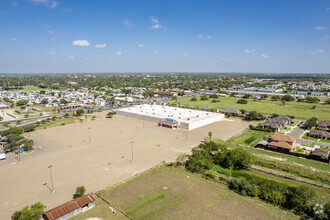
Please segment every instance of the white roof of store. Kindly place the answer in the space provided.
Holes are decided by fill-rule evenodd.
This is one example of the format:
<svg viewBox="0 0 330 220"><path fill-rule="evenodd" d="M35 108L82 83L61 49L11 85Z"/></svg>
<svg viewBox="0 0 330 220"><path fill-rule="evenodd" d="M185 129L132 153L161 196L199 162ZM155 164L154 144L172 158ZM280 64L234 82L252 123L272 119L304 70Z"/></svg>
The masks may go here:
<svg viewBox="0 0 330 220"><path fill-rule="evenodd" d="M144 104L142 105L137 105L121 109L119 110L123 111L138 114L147 116L151 116L161 118L170 118L183 122L192 122L199 121L204 119L211 118L217 116L219 116L219 113L215 113L196 110L188 109L158 105L152 105Z"/></svg>

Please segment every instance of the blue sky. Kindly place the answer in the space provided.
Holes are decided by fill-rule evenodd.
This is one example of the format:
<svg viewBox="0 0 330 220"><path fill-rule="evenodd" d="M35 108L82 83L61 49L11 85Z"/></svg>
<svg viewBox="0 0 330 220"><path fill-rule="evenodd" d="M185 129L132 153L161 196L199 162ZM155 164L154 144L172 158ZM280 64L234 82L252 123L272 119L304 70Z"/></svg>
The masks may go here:
<svg viewBox="0 0 330 220"><path fill-rule="evenodd" d="M44 73L97 72L237 72L330 73L330 0L142 0L4 0L0 0L0 73Z"/></svg>

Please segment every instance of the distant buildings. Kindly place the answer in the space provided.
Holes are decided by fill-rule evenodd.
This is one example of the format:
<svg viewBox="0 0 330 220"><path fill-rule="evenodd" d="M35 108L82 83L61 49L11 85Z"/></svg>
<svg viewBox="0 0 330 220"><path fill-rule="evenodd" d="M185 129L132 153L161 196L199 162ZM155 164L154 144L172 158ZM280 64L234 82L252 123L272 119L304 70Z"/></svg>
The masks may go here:
<svg viewBox="0 0 330 220"><path fill-rule="evenodd" d="M319 92L303 91L295 91L294 95L295 94L297 96L306 96L321 97L329 97L329 92Z"/></svg>

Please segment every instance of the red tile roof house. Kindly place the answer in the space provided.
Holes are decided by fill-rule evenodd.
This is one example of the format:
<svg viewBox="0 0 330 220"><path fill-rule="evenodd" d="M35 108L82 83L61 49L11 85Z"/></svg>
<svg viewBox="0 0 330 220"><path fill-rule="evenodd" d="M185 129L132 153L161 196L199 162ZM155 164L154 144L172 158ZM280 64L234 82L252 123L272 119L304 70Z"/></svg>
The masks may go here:
<svg viewBox="0 0 330 220"><path fill-rule="evenodd" d="M271 134L273 135L269 135L268 140L269 143L268 143L267 147L273 149L282 151L287 152L292 152L295 148L296 140L294 137L286 135L280 134Z"/></svg>
<svg viewBox="0 0 330 220"><path fill-rule="evenodd" d="M154 96L163 97L171 97L178 96L177 93L169 92L154 91Z"/></svg>
<svg viewBox="0 0 330 220"><path fill-rule="evenodd" d="M44 212L42 216L44 220L62 220L67 219L81 212L83 212L95 206L95 198L91 195L84 195L86 196L79 197L75 199L56 207L45 212Z"/></svg>

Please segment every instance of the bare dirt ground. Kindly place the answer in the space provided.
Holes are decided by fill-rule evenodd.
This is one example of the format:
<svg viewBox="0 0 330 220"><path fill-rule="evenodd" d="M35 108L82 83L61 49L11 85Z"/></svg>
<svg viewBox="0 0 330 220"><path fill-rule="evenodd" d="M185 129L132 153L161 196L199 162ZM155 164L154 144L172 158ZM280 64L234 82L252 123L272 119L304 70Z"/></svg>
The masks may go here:
<svg viewBox="0 0 330 220"><path fill-rule="evenodd" d="M40 201L49 209L71 200L76 187L82 185L86 187L88 193L95 192L127 179L164 161L169 162L175 160L179 154L190 153L191 148L195 146L211 131L214 138L226 139L246 129L250 123L241 120L231 119L211 124L191 131L175 130L158 127L154 124L145 122L145 124L137 120L116 116L111 119L104 119L52 128L29 133L37 146L42 146L42 150L22 155L22 163L14 163L14 155L9 156L8 161L0 161L0 194L0 207L1 219L9 219L13 212L33 203ZM51 188L49 165L52 165L53 179L55 194L42 184L46 183ZM131 162L132 156L133 147L134 162ZM100 113L103 117L107 113Z"/></svg>

